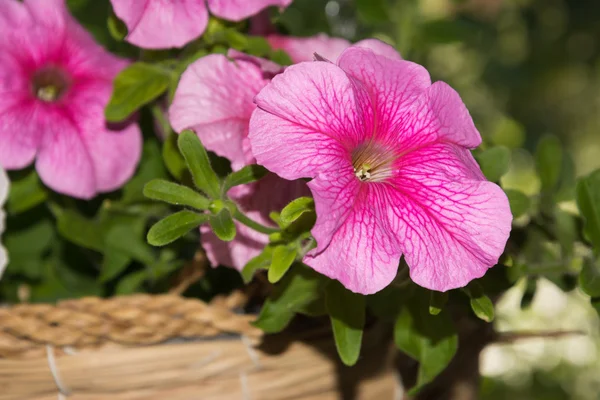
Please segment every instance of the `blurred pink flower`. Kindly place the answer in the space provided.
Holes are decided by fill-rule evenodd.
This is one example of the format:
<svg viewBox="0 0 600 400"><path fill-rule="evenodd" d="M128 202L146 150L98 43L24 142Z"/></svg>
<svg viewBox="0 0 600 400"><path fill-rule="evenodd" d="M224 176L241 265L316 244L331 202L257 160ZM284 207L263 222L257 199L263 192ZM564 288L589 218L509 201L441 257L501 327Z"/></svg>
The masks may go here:
<svg viewBox="0 0 600 400"><path fill-rule="evenodd" d="M4 170L0 166L0 236L4 230L4 215L3 206L7 199L9 190L9 181ZM7 253L0 240L0 279L2 276L5 268L8 262Z"/></svg>
<svg viewBox="0 0 600 400"><path fill-rule="evenodd" d="M352 291L365 294L377 292L387 286L396 275L400 258L404 254L413 281L426 288L442 291L463 286L473 279L480 277L498 261L508 238L512 218L506 196L496 184L486 181L469 150L481 144L481 138L458 94L444 82L431 83L429 73L420 65L379 55L367 49L352 46L343 52L336 64L328 62L306 62L288 67L256 96L257 109L251 117L249 138L252 152L258 162L285 179L313 178L308 184L315 199L317 221L312 231L318 246L304 258L304 262L325 275L338 280Z"/></svg>
<svg viewBox="0 0 600 400"><path fill-rule="evenodd" d="M215 16L232 21L240 21L256 14L270 6L288 7L293 0L153 0L111 0L115 14L125 23L128 29L126 40L135 45L143 48L156 49L175 47L181 47L199 36L205 31L209 17L208 8Z"/></svg>
<svg viewBox="0 0 600 400"><path fill-rule="evenodd" d="M197 134L207 149L229 159L234 170L238 170L244 166L255 163L247 138L249 121L251 115L256 106L253 101L254 97L269 81L272 76L282 70L280 66L269 61L237 52L232 51L228 54L233 60L219 54L213 54L202 58L190 65L182 76L169 111L169 118L175 131L180 132L185 129L193 129ZM264 225L275 226L268 216L271 211L278 211L295 198L310 194L304 181L291 182L271 174L256 183L236 187L229 191L229 195L249 217ZM206 225L201 228L203 245L212 264L229 266L241 270L249 260L259 254L268 242L268 236L236 222L237 234L233 242L224 242L218 239Z"/></svg>
<svg viewBox="0 0 600 400"><path fill-rule="evenodd" d="M118 127L107 126L104 117L104 110L112 91L112 80L127 63L102 49L82 27L69 15L63 0L0 0L0 164L7 169L21 169L36 160L36 168L43 182L55 191L87 200L99 192L107 192L118 188L134 174L141 152L141 132L136 124L128 124Z"/></svg>
<svg viewBox="0 0 600 400"><path fill-rule="evenodd" d="M294 63L306 61L312 61L315 53L329 60L334 61L339 57L344 50L351 46L350 42L342 38L330 37L325 34L319 34L311 37L299 37L276 35L268 35L267 40L273 49L279 49L286 52ZM355 43L354 46L369 48L378 54L397 59L401 58L398 52L391 46L383 42L376 39L367 39Z"/></svg>

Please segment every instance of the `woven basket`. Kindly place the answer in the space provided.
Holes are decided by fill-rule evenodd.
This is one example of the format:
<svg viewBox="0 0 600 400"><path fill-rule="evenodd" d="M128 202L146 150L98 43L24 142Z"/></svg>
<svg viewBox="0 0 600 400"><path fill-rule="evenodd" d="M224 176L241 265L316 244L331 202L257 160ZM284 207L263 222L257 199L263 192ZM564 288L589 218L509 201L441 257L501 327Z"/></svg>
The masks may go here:
<svg viewBox="0 0 600 400"><path fill-rule="evenodd" d="M241 296L220 297L210 304L173 295L159 296L137 295L110 299L88 298L62 302L56 305L20 305L0 310L0 400L45 400L66 398L70 400L199 399L392 399L400 397L398 385L392 366L393 352L375 328L365 333L363 356L354 368L340 366L330 333L322 329L262 337L261 331L251 325L253 317L232 312L244 301Z"/></svg>

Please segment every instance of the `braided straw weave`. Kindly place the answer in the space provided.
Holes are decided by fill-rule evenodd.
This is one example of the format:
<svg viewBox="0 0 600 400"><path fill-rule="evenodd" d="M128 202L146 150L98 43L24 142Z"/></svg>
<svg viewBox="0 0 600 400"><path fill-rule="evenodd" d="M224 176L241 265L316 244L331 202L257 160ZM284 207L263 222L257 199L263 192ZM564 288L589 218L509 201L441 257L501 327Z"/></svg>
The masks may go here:
<svg viewBox="0 0 600 400"><path fill-rule="evenodd" d="M339 365L330 335L303 335L303 339L282 335L262 339L261 331L250 324L254 316L237 314L231 310L244 304L244 296L237 293L227 298L217 298L210 305L197 300L170 295L159 296L139 295L109 299L89 298L61 302L56 305L21 305L0 309L0 400L45 400L67 398L71 400L118 400L167 399L171 400L214 399L294 399L333 400L345 393L345 398L392 399L396 390L396 381L387 356L390 352L381 340L373 340L376 346L369 349L357 367L349 369Z"/></svg>

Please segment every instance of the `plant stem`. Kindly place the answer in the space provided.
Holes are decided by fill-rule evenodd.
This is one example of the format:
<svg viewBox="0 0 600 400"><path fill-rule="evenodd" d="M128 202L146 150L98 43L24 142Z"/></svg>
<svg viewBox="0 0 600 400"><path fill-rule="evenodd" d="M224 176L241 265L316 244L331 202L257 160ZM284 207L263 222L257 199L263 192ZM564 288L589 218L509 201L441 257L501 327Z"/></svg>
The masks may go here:
<svg viewBox="0 0 600 400"><path fill-rule="evenodd" d="M257 222L249 218L244 214L237 209L236 209L233 215L234 219L258 232L266 234L271 234L280 231L276 228L268 227Z"/></svg>

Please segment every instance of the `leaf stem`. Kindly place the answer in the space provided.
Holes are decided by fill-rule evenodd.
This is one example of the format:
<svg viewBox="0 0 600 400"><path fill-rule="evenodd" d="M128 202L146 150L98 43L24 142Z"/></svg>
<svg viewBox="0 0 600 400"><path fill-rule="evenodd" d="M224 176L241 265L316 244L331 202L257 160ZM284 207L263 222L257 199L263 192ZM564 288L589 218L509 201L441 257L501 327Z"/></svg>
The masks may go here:
<svg viewBox="0 0 600 400"><path fill-rule="evenodd" d="M266 234L270 234L275 233L279 231L279 229L266 226L259 223L251 219L241 212L236 208L233 214L234 219L235 219L246 226L251 228L258 232Z"/></svg>

